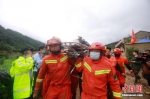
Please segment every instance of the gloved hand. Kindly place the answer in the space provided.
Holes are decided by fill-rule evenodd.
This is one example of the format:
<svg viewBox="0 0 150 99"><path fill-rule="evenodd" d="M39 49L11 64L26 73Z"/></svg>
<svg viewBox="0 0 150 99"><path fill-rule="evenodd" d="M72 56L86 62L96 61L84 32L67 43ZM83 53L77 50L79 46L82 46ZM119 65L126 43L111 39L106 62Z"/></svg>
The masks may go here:
<svg viewBox="0 0 150 99"><path fill-rule="evenodd" d="M77 58L79 57L77 56L81 55L76 52L74 52L74 57Z"/></svg>
<svg viewBox="0 0 150 99"><path fill-rule="evenodd" d="M132 70L130 70L130 74L133 78L134 76L134 71Z"/></svg>
<svg viewBox="0 0 150 99"><path fill-rule="evenodd" d="M126 79L126 77L125 73L122 73L122 74Z"/></svg>
<svg viewBox="0 0 150 99"><path fill-rule="evenodd" d="M39 90L35 90L33 94L33 99L38 99L39 97Z"/></svg>

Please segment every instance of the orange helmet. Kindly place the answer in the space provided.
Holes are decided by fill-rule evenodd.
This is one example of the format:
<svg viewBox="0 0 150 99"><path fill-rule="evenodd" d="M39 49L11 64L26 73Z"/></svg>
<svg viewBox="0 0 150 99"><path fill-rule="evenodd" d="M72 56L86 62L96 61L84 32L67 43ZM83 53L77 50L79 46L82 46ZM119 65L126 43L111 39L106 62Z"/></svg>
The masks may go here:
<svg viewBox="0 0 150 99"><path fill-rule="evenodd" d="M118 48L115 48L114 51L115 54L121 54L122 51Z"/></svg>
<svg viewBox="0 0 150 99"><path fill-rule="evenodd" d="M103 50L104 48L104 47L101 43L97 42L92 43L89 47L89 50L95 50L93 49L98 50Z"/></svg>
<svg viewBox="0 0 150 99"><path fill-rule="evenodd" d="M47 41L47 45L49 46L50 45L57 44L61 44L61 40L59 38L54 36L55 37L53 37Z"/></svg>

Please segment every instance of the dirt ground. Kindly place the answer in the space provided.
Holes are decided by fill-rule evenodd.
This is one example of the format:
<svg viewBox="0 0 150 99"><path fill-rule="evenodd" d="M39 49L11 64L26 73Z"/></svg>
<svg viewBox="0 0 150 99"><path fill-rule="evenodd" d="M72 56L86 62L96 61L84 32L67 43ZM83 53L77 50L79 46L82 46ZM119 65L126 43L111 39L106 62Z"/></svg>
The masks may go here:
<svg viewBox="0 0 150 99"><path fill-rule="evenodd" d="M134 83L135 78L130 76L129 74L128 76L128 70L125 71L127 71L126 74L127 74L126 77L126 85L142 85L143 89L142 87L143 91L143 94L142 92L143 96L139 97L123 97L123 99L150 99L150 95L146 95L145 92L148 91L150 92L150 86L148 86L148 84L146 80L142 77L142 69L139 74L141 78L140 82L139 82L135 84ZM77 90L77 95L76 99L80 99L79 91L79 87Z"/></svg>
<svg viewBox="0 0 150 99"><path fill-rule="evenodd" d="M150 86L148 86L148 84L146 80L142 77L142 69L139 74L141 78L141 79L138 83L134 84L135 78L130 76L131 75L127 75L126 80L126 84L129 85L142 85L143 89L142 87L143 93L143 97L123 97L123 99L150 99L150 95L146 95L145 92L149 91L150 93ZM125 70L127 71L129 70ZM127 73L128 73L129 72L127 72Z"/></svg>

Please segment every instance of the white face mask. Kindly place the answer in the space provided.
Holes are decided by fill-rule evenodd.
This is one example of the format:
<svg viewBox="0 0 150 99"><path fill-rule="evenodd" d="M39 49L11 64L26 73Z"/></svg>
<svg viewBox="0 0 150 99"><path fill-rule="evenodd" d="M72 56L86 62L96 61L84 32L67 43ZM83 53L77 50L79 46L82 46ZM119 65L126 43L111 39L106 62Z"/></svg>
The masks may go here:
<svg viewBox="0 0 150 99"><path fill-rule="evenodd" d="M94 60L98 60L100 57L100 52L90 52L90 57Z"/></svg>

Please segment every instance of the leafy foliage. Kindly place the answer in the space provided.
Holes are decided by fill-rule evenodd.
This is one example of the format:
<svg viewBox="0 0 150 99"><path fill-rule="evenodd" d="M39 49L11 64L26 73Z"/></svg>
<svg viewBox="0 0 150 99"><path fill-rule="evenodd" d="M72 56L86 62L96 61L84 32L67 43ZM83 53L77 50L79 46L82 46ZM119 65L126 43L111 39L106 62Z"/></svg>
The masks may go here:
<svg viewBox="0 0 150 99"><path fill-rule="evenodd" d="M2 57L4 58L0 58L0 64L1 66L4 62L4 59L6 58Z"/></svg>
<svg viewBox="0 0 150 99"><path fill-rule="evenodd" d="M13 82L13 81L11 77L8 72L4 71L0 71L0 99L12 99L12 95L13 96L12 94Z"/></svg>
<svg viewBox="0 0 150 99"><path fill-rule="evenodd" d="M0 50L9 52L9 53L21 51L20 50L25 47L30 47L37 50L38 47L42 45L46 45L45 44L37 40L35 40L29 37L17 32L10 29L6 29L1 26L0 27Z"/></svg>
<svg viewBox="0 0 150 99"><path fill-rule="evenodd" d="M8 53L0 53L0 65L2 65L3 64L5 59L8 59Z"/></svg>
<svg viewBox="0 0 150 99"><path fill-rule="evenodd" d="M136 50L138 51L138 49L136 49L133 47L129 48L126 48L126 56L128 60L132 60L131 59L133 56L133 51Z"/></svg>
<svg viewBox="0 0 150 99"><path fill-rule="evenodd" d="M18 59L18 54L16 54L18 51L19 53L21 49L25 47L29 47L35 49L33 50L38 50L38 47L42 45L46 45L45 44L37 40L35 40L29 37L17 32L10 29L6 29L1 26L0 27L0 99L13 99L12 96L12 87L13 81L8 72L10 69L12 63L17 57ZM15 56L14 54L15 53Z"/></svg>
<svg viewBox="0 0 150 99"><path fill-rule="evenodd" d="M11 64L18 56L19 55L12 55L8 57L10 58L6 59L4 56L6 55L4 53L3 56L1 59L3 59L3 64L0 64L0 99L13 99L12 93L13 81L13 80L10 76L8 71L10 70Z"/></svg>
<svg viewBox="0 0 150 99"><path fill-rule="evenodd" d="M0 58L4 58L4 56L7 60L9 56L9 54L7 53L1 53L0 51Z"/></svg>
<svg viewBox="0 0 150 99"><path fill-rule="evenodd" d="M9 71L12 63L14 60L18 58L18 55L11 55L11 57L10 55L8 59L5 58L0 58L0 61L2 59L2 63L4 64L0 64L0 70L4 70Z"/></svg>

